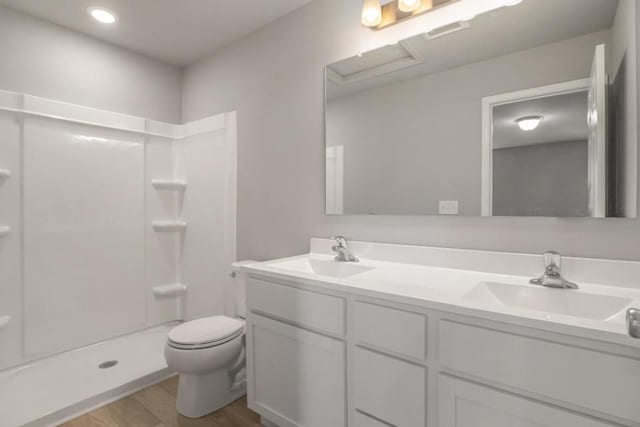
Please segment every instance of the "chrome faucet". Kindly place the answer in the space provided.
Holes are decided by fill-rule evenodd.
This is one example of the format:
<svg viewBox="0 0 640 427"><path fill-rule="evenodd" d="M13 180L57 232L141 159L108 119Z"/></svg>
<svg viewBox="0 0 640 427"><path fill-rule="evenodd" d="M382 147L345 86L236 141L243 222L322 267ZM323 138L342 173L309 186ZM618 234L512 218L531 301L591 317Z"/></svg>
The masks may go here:
<svg viewBox="0 0 640 427"><path fill-rule="evenodd" d="M636 338L640 338L640 309L633 308L629 308L627 312L627 322L628 332L631 337Z"/></svg>
<svg viewBox="0 0 640 427"><path fill-rule="evenodd" d="M333 252L337 253L334 259L339 262L359 262L359 259L354 256L350 249L347 241L345 237L341 236L336 236L332 238L337 242L332 248Z"/></svg>
<svg viewBox="0 0 640 427"><path fill-rule="evenodd" d="M543 258L545 269L544 274L540 277L535 279L531 279L529 283L552 288L567 289L578 289L579 287L574 283L566 280L561 274L561 255L554 251L548 251L543 254Z"/></svg>

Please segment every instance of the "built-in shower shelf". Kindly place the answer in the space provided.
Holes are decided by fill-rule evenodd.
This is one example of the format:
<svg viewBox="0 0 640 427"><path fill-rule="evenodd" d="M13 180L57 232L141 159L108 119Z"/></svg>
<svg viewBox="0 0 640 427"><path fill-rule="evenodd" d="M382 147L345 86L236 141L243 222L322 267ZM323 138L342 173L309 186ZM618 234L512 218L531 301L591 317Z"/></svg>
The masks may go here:
<svg viewBox="0 0 640 427"><path fill-rule="evenodd" d="M11 233L11 228L7 226L0 226L0 237L8 236L7 235Z"/></svg>
<svg viewBox="0 0 640 427"><path fill-rule="evenodd" d="M180 232L185 230L187 226L186 222L178 220L158 220L152 222L152 226L155 231L160 232Z"/></svg>
<svg viewBox="0 0 640 427"><path fill-rule="evenodd" d="M7 179L11 177L11 171L6 169L1 169L0 167L0 182Z"/></svg>
<svg viewBox="0 0 640 427"><path fill-rule="evenodd" d="M179 283L174 283L176 284L172 284L157 286L153 288L153 292L154 296L159 297L178 297L186 294L187 290L187 285Z"/></svg>
<svg viewBox="0 0 640 427"><path fill-rule="evenodd" d="M182 191L186 190L186 182L178 180L169 180L154 179L152 182L152 186L158 190Z"/></svg>
<svg viewBox="0 0 640 427"><path fill-rule="evenodd" d="M0 330L4 328L10 321L11 320L11 316L0 316Z"/></svg>

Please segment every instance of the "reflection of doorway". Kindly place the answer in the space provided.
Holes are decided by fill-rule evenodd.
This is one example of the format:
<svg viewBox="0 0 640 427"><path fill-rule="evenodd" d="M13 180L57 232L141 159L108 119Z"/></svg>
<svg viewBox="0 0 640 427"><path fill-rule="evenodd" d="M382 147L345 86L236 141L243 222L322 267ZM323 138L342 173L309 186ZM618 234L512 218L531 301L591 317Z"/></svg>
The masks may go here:
<svg viewBox="0 0 640 427"><path fill-rule="evenodd" d="M588 114L589 136L589 213L591 217L606 218L607 195L606 174L606 155L607 119L606 115L607 85L605 49L605 45L598 45L596 48L590 76L589 91L589 110Z"/></svg>
<svg viewBox="0 0 640 427"><path fill-rule="evenodd" d="M482 216L585 216L606 217L606 103L607 77L605 73L605 45L598 45L596 49L590 78L519 91L483 98L482 107L483 122L482 173ZM516 118L503 114L505 110L520 111L522 118L539 118L531 129L516 126ZM519 157L515 155L516 150L522 152ZM496 159L501 159L502 164L496 164ZM511 169L505 172L505 163ZM541 110L547 110L546 118Z"/></svg>
<svg viewBox="0 0 640 427"><path fill-rule="evenodd" d="M326 148L326 214L331 215L339 215L344 213L343 203L344 181L344 146L331 146Z"/></svg>
<svg viewBox="0 0 640 427"><path fill-rule="evenodd" d="M584 79L483 98L482 197L482 216L586 216L588 212L587 140L588 136L587 118L587 93L590 79ZM531 131L523 131L516 122L518 117L541 116L539 127ZM570 172L562 167L571 157L577 155L583 158L577 170ZM565 188L553 188L553 180L564 180ZM574 200L569 200L563 195L575 193ZM567 178L577 178L571 183L567 182ZM568 202L558 207L558 201ZM573 173L574 176L562 174L563 172Z"/></svg>

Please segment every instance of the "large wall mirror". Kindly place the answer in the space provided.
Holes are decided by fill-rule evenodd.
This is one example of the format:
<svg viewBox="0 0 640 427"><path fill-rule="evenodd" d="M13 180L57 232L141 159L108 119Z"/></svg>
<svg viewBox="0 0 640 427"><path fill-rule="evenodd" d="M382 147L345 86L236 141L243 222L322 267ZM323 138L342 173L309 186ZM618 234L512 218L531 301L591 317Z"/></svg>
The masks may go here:
<svg viewBox="0 0 640 427"><path fill-rule="evenodd" d="M505 7L326 66L326 205L328 214L598 217L637 217L637 135L638 131L636 21L636 0L525 0L515 6Z"/></svg>

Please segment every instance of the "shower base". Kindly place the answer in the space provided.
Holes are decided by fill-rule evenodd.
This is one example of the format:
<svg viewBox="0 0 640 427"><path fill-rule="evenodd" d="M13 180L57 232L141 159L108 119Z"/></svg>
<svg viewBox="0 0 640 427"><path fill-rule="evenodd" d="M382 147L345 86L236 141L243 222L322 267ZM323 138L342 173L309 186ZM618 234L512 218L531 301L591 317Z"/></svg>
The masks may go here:
<svg viewBox="0 0 640 427"><path fill-rule="evenodd" d="M55 426L63 422L167 378L172 375L165 362L164 349L168 332L175 323L141 331L86 347L66 352L9 370L0 372L0 410L2 427L26 426L30 427Z"/></svg>

